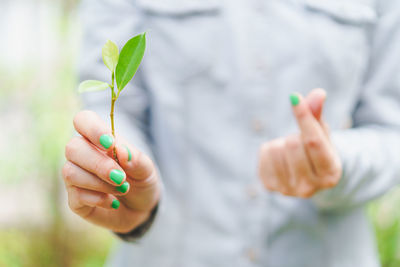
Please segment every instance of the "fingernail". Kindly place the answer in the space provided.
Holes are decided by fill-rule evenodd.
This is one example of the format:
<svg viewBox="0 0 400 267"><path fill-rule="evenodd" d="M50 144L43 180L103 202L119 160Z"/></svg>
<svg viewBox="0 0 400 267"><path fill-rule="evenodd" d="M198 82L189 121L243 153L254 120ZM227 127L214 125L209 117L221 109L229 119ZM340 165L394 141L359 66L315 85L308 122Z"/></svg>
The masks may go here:
<svg viewBox="0 0 400 267"><path fill-rule="evenodd" d="M300 100L298 94L294 93L293 93L290 95L290 99L292 106L297 106L299 104Z"/></svg>
<svg viewBox="0 0 400 267"><path fill-rule="evenodd" d="M128 182L126 181L120 186L116 187L116 190L122 193L126 193L128 190L130 186Z"/></svg>
<svg viewBox="0 0 400 267"><path fill-rule="evenodd" d="M99 141L102 146L106 149L107 149L112 145L113 141L113 137L107 134L103 134L100 138Z"/></svg>
<svg viewBox="0 0 400 267"><path fill-rule="evenodd" d="M126 146L124 147L126 148L128 155L128 161L131 161L132 157L132 155L130 149Z"/></svg>
<svg viewBox="0 0 400 267"><path fill-rule="evenodd" d="M115 198L112 202L111 207L114 209L118 209L120 205L120 202L116 199Z"/></svg>
<svg viewBox="0 0 400 267"><path fill-rule="evenodd" d="M120 170L116 169L113 169L110 173L109 178L110 176L110 180L111 180L117 184L120 185L122 182L124 178L124 172Z"/></svg>

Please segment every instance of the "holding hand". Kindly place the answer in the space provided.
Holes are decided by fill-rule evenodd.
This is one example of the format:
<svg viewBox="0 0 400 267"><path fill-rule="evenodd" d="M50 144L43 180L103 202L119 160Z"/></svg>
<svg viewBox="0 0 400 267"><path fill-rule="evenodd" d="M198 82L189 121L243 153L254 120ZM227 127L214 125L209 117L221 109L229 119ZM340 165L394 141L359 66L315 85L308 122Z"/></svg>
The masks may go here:
<svg viewBox="0 0 400 267"><path fill-rule="evenodd" d="M291 196L308 198L315 194L318 190L334 187L339 181L342 174L342 168L340 159L329 137L329 130L327 125L321 117L323 106L326 96L325 90L320 89L315 89L304 99L300 94L292 94L290 98L295 116L301 133L273 140L262 145L260 156L259 171L260 178L267 189L279 192L285 195Z"/></svg>
<svg viewBox="0 0 400 267"><path fill-rule="evenodd" d="M74 127L82 136L74 137L66 146L65 153L67 160L63 168L63 176L67 190L70 208L77 214L90 222L120 233L127 233L148 219L151 211L158 202L160 193L159 179L153 163L148 156L143 154L124 140L118 137L115 141L108 126L93 112L89 111L81 111L74 118ZM113 158L113 150L115 146L119 165Z"/></svg>

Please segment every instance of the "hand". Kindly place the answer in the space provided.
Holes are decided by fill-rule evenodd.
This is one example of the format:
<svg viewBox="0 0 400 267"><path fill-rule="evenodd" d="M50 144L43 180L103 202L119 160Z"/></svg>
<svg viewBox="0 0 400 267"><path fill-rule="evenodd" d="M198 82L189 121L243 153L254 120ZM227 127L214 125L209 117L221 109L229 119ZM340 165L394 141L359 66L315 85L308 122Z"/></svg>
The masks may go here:
<svg viewBox="0 0 400 267"><path fill-rule="evenodd" d="M88 221L120 233L127 233L148 219L151 211L158 202L160 195L160 182L154 165L150 158L139 151L118 135L115 141L108 126L92 111L81 111L74 117L74 127L82 136L72 138L66 146L65 153L67 160L62 171L64 180L68 194L69 207L77 214ZM114 146L119 164L112 158Z"/></svg>
<svg viewBox="0 0 400 267"><path fill-rule="evenodd" d="M265 187L272 191L277 191L285 195L298 197L309 198L317 192L322 189L334 187L339 181L342 174L342 168L340 159L329 137L329 130L327 125L321 117L323 106L326 96L325 90L319 89L315 89L304 99L301 95L297 94L291 95L293 110L295 116L301 133L273 140L262 145L260 154L259 173L261 179Z"/></svg>

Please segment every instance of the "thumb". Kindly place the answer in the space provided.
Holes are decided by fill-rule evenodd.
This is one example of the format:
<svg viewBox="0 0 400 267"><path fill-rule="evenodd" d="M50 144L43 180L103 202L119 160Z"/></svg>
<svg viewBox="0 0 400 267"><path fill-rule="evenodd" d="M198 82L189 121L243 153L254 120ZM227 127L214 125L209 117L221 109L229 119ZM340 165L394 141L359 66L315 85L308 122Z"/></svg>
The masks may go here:
<svg viewBox="0 0 400 267"><path fill-rule="evenodd" d="M324 104L326 97L326 91L322 89L318 88L319 89L314 89L307 95L306 100L314 117L319 121L321 121L321 117Z"/></svg>
<svg viewBox="0 0 400 267"><path fill-rule="evenodd" d="M130 178L137 180L144 180L148 178L154 174L155 168L153 163L151 159L145 154L140 151L135 147L130 145L126 142L120 142L123 140L117 140L116 147L116 151L118 159L120 165L125 171Z"/></svg>

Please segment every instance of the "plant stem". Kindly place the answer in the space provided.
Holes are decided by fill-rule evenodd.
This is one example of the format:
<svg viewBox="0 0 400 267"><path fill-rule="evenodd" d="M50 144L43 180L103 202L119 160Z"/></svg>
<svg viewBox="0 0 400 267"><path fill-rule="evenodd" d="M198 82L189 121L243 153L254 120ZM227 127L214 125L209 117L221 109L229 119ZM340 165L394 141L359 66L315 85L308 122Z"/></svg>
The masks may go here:
<svg viewBox="0 0 400 267"><path fill-rule="evenodd" d="M114 111L115 103L118 97L118 96L115 95L114 88L114 72L112 73L112 77L111 94L112 94L111 101L111 109L110 114L111 124L112 134L114 138L114 141L116 138L115 134L114 117ZM116 153L116 148L114 145L113 152L113 157L116 162L119 163L118 160Z"/></svg>
<svg viewBox="0 0 400 267"><path fill-rule="evenodd" d="M112 134L114 137L115 139L115 134L114 119L114 110L116 98L113 97L111 101L111 109L110 116L111 122Z"/></svg>

